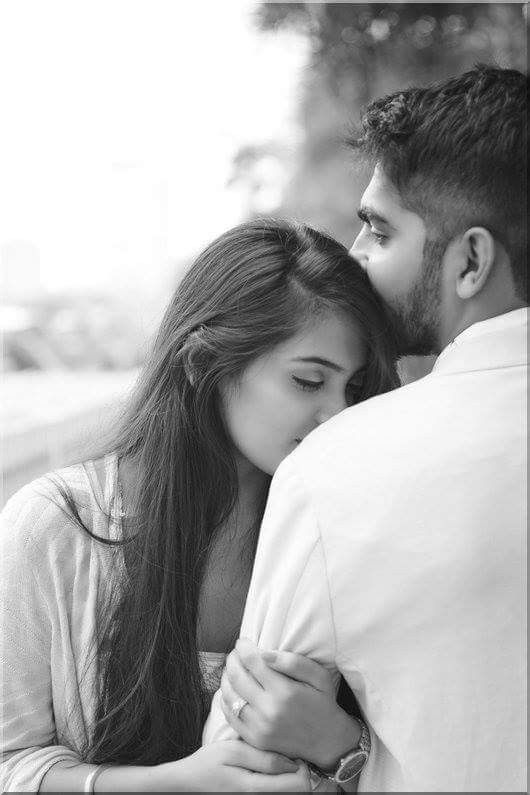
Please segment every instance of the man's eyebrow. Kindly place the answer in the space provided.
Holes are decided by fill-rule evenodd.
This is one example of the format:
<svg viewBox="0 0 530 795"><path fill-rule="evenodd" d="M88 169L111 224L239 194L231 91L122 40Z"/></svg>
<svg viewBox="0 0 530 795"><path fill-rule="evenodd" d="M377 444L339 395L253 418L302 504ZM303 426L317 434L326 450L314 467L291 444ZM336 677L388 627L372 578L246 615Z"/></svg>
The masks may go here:
<svg viewBox="0 0 530 795"><path fill-rule="evenodd" d="M364 205L358 210L357 214L361 221L365 223L369 224L374 221L384 225L390 228L395 229L386 218L381 215L372 208L368 206Z"/></svg>
<svg viewBox="0 0 530 795"><path fill-rule="evenodd" d="M313 363L321 365L329 368L337 372L344 372L344 368L334 362L324 358L318 357L294 357L293 361L298 361L308 363Z"/></svg>

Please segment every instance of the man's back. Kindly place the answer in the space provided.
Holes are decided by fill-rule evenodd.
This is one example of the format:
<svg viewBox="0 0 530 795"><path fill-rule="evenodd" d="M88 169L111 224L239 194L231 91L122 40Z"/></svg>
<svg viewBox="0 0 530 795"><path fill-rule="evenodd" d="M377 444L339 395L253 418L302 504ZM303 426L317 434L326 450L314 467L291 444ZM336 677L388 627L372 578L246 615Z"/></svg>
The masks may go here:
<svg viewBox="0 0 530 795"><path fill-rule="evenodd" d="M256 639L261 646L285 648L310 655L341 672L358 698L373 733L373 750L359 788L368 791L511 791L523 789L525 675L524 598L526 507L526 311L520 310L471 327L446 349L429 377L343 413L310 436L303 446L283 464L273 485L241 634Z"/></svg>
<svg viewBox="0 0 530 795"><path fill-rule="evenodd" d="M333 471L324 460L315 496L334 612L338 660L343 674L358 688L358 676L363 680L361 702L378 737L377 751L407 762L406 788L424 789L437 783L443 788L445 774L458 758L469 761L468 770L460 769L455 779L464 790L503 784L491 776L515 774L512 782L505 778L508 790L515 784L523 756L524 578L525 544L525 402L526 368L520 365L475 369L481 347L492 365L499 364L486 335L464 339L441 359L433 375L365 408L365 418L358 414L352 439L347 433L348 418L339 419L327 446L327 455L337 463ZM371 778L383 791L387 782L380 775L377 752L371 760ZM342 423L347 434L340 441Z"/></svg>

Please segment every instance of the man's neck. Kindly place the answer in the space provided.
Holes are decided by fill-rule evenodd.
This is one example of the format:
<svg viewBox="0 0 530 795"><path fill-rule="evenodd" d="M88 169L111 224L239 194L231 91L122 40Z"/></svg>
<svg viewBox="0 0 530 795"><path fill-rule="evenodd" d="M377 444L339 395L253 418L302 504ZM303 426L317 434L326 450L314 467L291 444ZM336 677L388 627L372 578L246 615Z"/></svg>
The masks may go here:
<svg viewBox="0 0 530 795"><path fill-rule="evenodd" d="M498 303L494 306L490 306L483 304L479 306L469 307L456 324L443 336L441 350L449 344L458 336L468 328L473 325L506 314L515 310L527 307L527 303L517 298L502 303Z"/></svg>

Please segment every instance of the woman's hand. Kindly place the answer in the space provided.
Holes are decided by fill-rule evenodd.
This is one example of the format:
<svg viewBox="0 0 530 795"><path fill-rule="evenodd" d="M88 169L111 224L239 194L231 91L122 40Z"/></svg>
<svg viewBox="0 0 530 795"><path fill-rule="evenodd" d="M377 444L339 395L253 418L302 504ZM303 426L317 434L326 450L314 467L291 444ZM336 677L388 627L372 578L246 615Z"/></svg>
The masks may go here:
<svg viewBox="0 0 530 795"><path fill-rule="evenodd" d="M360 734L360 725L336 704L334 685L330 674L323 666L303 656L288 652L262 652L250 640L240 639L228 658L221 685L223 711L227 720L242 739L258 749L278 752L294 758L301 758L314 763L323 769L331 769L342 755L357 745ZM238 715L234 714L232 707L239 698L247 702Z"/></svg>
<svg viewBox="0 0 530 795"><path fill-rule="evenodd" d="M153 773L149 788L158 791L192 791L223 792L227 791L258 792L304 792L310 789L307 767L302 763L298 764L278 754L256 749L239 740L218 742L203 747L189 757L173 762L159 765L151 769Z"/></svg>

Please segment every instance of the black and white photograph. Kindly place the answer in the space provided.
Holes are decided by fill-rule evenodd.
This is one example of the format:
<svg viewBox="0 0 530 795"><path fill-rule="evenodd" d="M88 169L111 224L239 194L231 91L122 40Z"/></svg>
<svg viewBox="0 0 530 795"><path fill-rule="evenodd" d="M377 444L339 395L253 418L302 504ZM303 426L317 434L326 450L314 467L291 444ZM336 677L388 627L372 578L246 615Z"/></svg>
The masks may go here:
<svg viewBox="0 0 530 795"><path fill-rule="evenodd" d="M524 2L270 2L262 0L0 0L0 483L0 793L226 792L527 793L528 5Z"/></svg>

